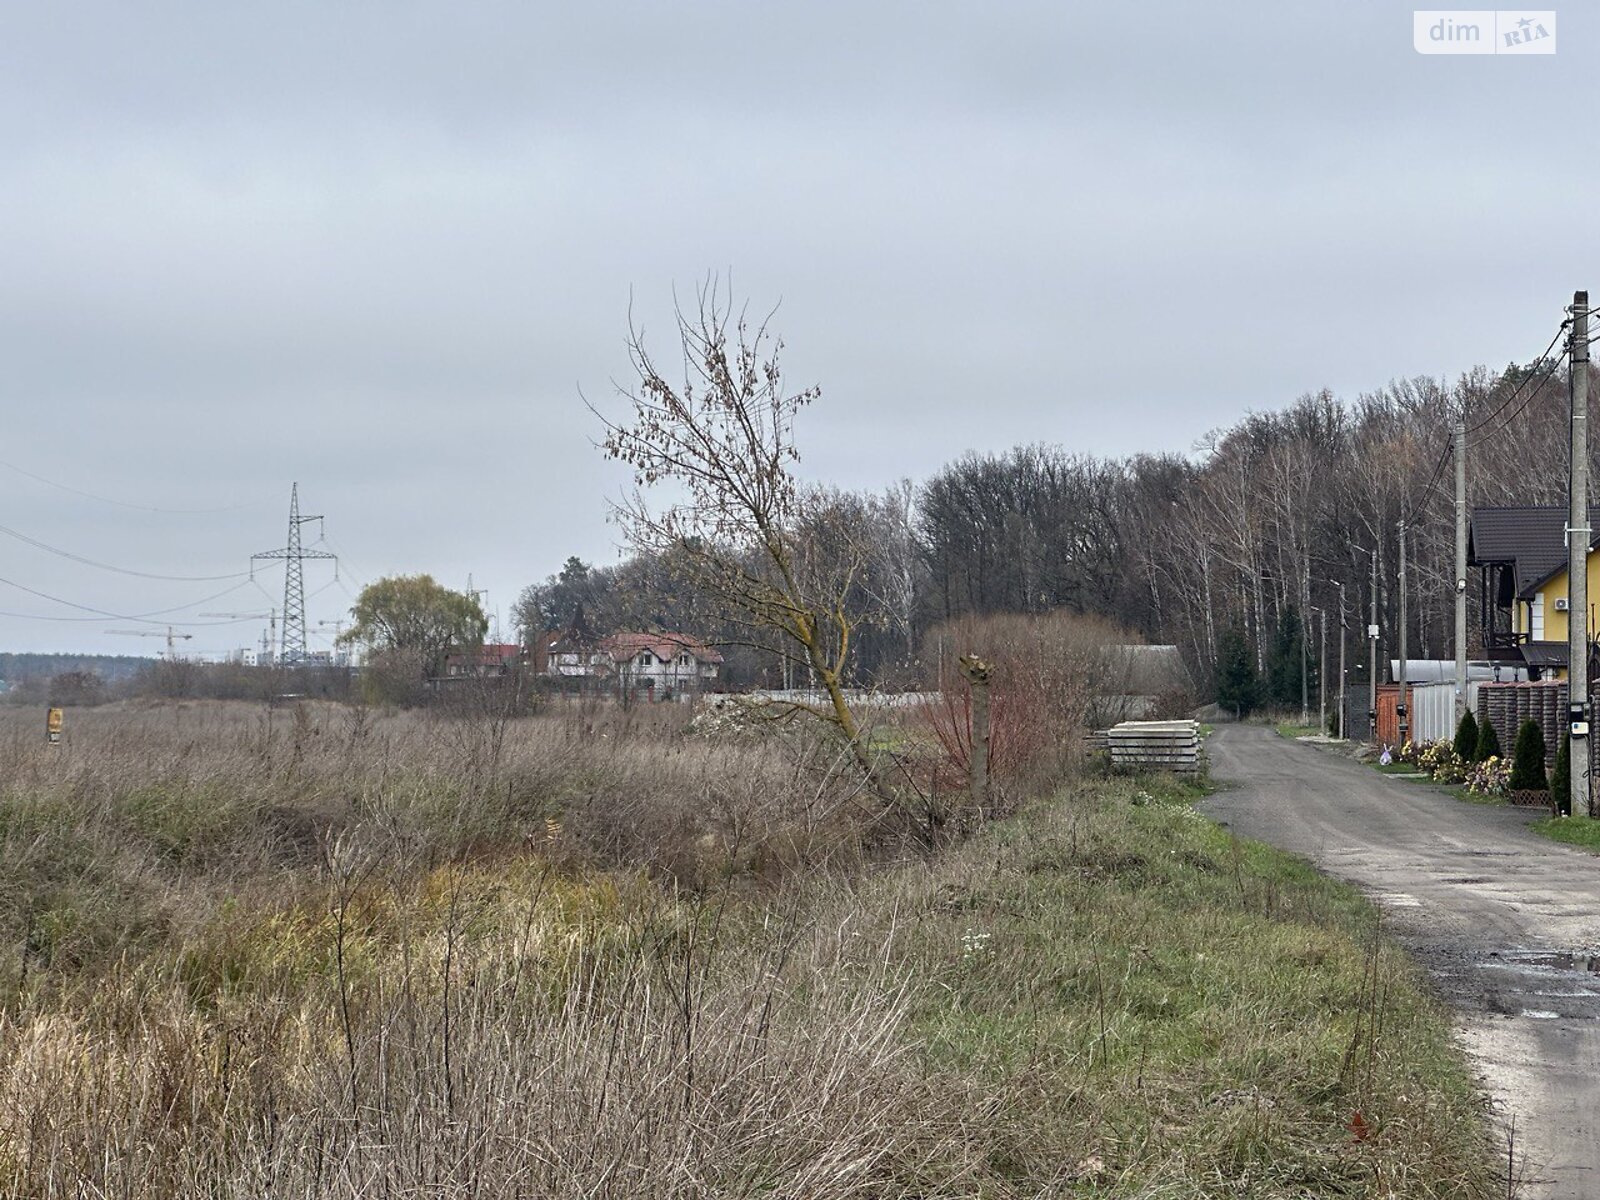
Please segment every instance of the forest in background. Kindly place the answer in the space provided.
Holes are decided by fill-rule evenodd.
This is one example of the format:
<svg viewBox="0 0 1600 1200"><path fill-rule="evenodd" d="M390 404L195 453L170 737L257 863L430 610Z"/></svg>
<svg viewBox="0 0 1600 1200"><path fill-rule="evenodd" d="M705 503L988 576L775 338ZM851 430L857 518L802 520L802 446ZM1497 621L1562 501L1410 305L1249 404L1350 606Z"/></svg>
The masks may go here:
<svg viewBox="0 0 1600 1200"><path fill-rule="evenodd" d="M1269 677L1274 643L1314 609L1327 609L1330 655L1338 637L1339 582L1346 588L1353 679L1365 678L1364 631L1372 595L1371 554L1376 551L1381 657L1392 657L1397 641L1398 522L1409 519L1408 647L1411 657L1452 657L1454 524L1448 452L1453 420L1466 413L1468 504L1565 504L1568 374L1559 361L1543 358L1496 373L1480 366L1449 383L1418 376L1345 401L1326 390L1303 396L1280 411L1253 413L1203 438L1191 452L1099 458L1045 442L994 454L969 453L920 483L899 481L876 493L823 492L870 550L855 583L863 607L879 615L853 642L856 681L893 687L928 679L929 634L961 615L1068 611L1106 617L1147 641L1179 645L1203 690L1210 690L1232 634L1245 640L1258 671ZM725 625L668 556L636 555L615 565L595 566L570 557L560 572L524 591L514 613L524 631L567 628L578 608L599 632L634 627L678 629L726 643L734 683L776 686L784 682L778 662ZM1469 640L1477 640L1476 603L1469 605Z"/></svg>

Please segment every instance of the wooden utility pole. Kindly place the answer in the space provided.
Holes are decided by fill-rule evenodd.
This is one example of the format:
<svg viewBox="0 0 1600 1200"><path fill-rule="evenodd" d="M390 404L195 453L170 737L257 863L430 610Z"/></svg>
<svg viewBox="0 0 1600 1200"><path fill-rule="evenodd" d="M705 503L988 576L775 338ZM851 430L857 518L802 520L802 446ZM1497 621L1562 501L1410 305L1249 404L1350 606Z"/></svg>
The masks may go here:
<svg viewBox="0 0 1600 1200"><path fill-rule="evenodd" d="M1375 546L1371 551L1370 616L1367 632L1369 645L1369 688L1368 741L1376 743L1379 629L1378 614L1378 565L1377 550Z"/></svg>
<svg viewBox="0 0 1600 1200"><path fill-rule="evenodd" d="M1587 428L1588 300L1586 291L1575 291L1571 314L1569 397L1570 402L1569 516L1567 530L1569 555L1568 626L1568 665L1570 752L1570 793L1563 804L1570 815L1591 815L1589 792L1590 753L1588 711L1587 562L1591 533L1588 516L1588 447Z"/></svg>
<svg viewBox="0 0 1600 1200"><path fill-rule="evenodd" d="M1466 431L1464 415L1457 419L1454 432L1455 516L1455 677L1454 701L1455 722L1458 727L1467 709L1467 619L1466 598L1467 548L1466 475L1465 468Z"/></svg>
<svg viewBox="0 0 1600 1200"><path fill-rule="evenodd" d="M1398 680L1399 691L1397 705L1399 747L1403 748L1410 739L1407 677L1408 669L1406 583L1406 522L1402 519L1398 526L1398 618L1399 626L1398 649Z"/></svg>

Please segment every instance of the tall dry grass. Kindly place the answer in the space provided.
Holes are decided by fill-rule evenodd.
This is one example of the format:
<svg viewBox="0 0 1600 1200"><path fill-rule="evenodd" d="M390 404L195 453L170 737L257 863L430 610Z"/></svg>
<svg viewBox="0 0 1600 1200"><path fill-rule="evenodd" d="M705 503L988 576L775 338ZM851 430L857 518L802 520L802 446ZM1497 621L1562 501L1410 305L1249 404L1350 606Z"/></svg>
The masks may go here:
<svg viewBox="0 0 1600 1200"><path fill-rule="evenodd" d="M1185 806L1113 779L939 852L884 865L882 830L836 752L793 732L706 739L680 707L572 707L523 720L201 704L70 712L66 747L46 749L38 721L0 717L0 1197L283 1197L952 1197L1302 1195L1488 1196L1475 1096L1437 1015L1401 966L1385 958L1383 1019L1361 1015L1379 974L1361 958L1370 914L1358 897L1272 856L1257 863ZM1343 1077L1352 1015L1364 1042L1369 1080ZM1356 1106L1378 1132L1353 1148L1345 1124Z"/></svg>
<svg viewBox="0 0 1600 1200"><path fill-rule="evenodd" d="M0 945L12 947L0 970L0 1192L17 1196L596 1195L956 1195L973 1168L967 1115L950 1083L937 1086L908 1060L900 1030L915 983L889 966L886 945L820 935L784 903L745 903L750 889L784 892L795 867L822 874L857 862L870 827L860 818L859 786L827 748L793 737L726 743L695 736L681 707L582 706L510 723L308 705L280 710L212 703L73 711L65 746L50 748L24 714L0 715Z"/></svg>

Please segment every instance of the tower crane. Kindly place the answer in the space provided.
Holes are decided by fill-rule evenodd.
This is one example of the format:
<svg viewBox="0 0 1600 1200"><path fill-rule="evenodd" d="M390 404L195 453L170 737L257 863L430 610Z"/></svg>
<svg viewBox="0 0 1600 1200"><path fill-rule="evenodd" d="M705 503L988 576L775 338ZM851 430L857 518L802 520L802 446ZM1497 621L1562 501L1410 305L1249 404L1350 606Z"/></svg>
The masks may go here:
<svg viewBox="0 0 1600 1200"><path fill-rule="evenodd" d="M269 625L262 633L261 649L262 663L268 662L272 653L272 648L276 640L276 619L277 611L275 607L265 612L219 612L199 613L198 617L243 620L268 619Z"/></svg>
<svg viewBox="0 0 1600 1200"><path fill-rule="evenodd" d="M123 636L154 637L166 637L166 656L169 661L178 661L175 646L175 640L190 640L195 635L188 633L176 633L172 626L168 626L164 632L157 630L125 630L115 629L103 631L108 634Z"/></svg>

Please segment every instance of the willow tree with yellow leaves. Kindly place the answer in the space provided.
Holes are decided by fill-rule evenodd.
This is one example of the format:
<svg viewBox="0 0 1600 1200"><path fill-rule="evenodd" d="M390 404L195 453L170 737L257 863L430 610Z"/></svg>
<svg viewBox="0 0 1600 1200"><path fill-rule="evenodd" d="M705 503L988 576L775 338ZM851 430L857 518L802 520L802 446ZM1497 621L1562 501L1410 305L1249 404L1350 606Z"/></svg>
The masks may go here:
<svg viewBox="0 0 1600 1200"><path fill-rule="evenodd" d="M711 282L698 289L695 309L675 308L675 332L683 367L682 381L668 380L647 347L642 330L630 322L627 346L636 381L616 388L629 412L615 420L596 412L605 425L604 452L632 469L635 487L613 511L632 548L640 554L672 555L751 646L776 652L813 680L820 697L778 706L783 712L815 717L841 737L868 778L877 781L872 755L846 696L852 641L858 629L881 618L876 604L859 584L870 557L862 529L850 520L831 492L802 485L794 472L800 458L795 438L795 418L821 395L818 386L789 391L780 366L783 343L764 322L754 325Z"/></svg>

